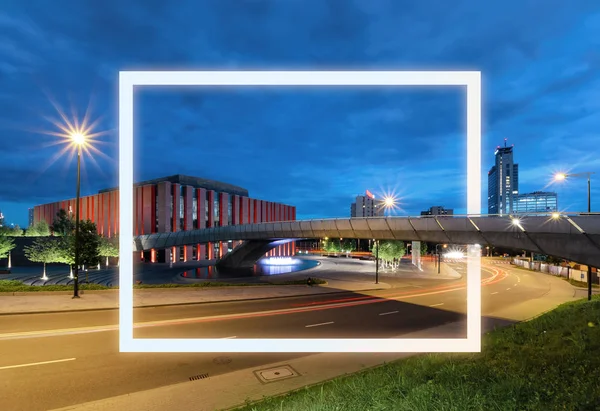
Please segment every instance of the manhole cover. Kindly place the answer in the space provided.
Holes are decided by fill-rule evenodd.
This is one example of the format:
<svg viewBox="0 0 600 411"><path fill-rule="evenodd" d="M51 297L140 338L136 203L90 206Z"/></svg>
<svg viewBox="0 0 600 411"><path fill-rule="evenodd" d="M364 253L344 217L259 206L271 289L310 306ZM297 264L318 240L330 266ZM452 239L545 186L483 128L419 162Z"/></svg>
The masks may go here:
<svg viewBox="0 0 600 411"><path fill-rule="evenodd" d="M232 362L232 358L231 357L223 356L221 357L217 357L213 359L213 363L217 364L218 365L224 365L229 364Z"/></svg>
<svg viewBox="0 0 600 411"><path fill-rule="evenodd" d="M257 377L261 382L266 383L277 381L284 379L295 377L301 375L295 371L291 366L287 365L277 367L273 368L254 371L254 372Z"/></svg>

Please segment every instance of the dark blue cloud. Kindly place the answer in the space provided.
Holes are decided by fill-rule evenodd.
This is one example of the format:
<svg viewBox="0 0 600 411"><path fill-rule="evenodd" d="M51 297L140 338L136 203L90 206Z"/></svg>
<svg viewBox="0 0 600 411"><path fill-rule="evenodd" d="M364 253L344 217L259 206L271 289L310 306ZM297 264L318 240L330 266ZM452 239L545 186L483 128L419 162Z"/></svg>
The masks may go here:
<svg viewBox="0 0 600 411"><path fill-rule="evenodd" d="M57 139L39 132L57 129L43 117L58 117L47 96L51 96L71 115L72 106L81 116L93 96L93 116L103 116L97 129L114 130L117 126L117 77L121 69L482 69L484 82L483 199L487 198L485 176L493 160L493 149L506 138L515 145L516 159L521 165L521 192L542 189L551 173L559 169L588 169L600 166L588 148L600 144L597 94L600 87L600 6L595 0L561 1L448 2L444 1L247 0L163 1L9 1L0 12L0 142L2 186L0 190L0 208L10 220L25 224L27 206L74 196L74 161L65 156L51 161L61 147L50 144ZM465 206L465 178L464 91L460 89L232 89L139 89L136 93L136 177L142 179L183 172L245 186L253 196L297 205L299 217L347 216L352 198L367 188L377 192L396 191L403 199L403 212L412 214L435 204L462 210ZM117 133L113 131L102 136L104 157L86 158L82 190L87 194L117 184ZM585 183L558 187L561 203L578 210L585 206Z"/></svg>

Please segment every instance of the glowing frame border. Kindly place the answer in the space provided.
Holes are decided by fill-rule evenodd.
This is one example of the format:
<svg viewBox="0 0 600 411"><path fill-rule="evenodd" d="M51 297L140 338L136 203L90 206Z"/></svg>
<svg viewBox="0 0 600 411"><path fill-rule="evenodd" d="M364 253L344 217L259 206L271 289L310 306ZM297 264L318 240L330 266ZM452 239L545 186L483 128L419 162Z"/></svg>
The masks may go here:
<svg viewBox="0 0 600 411"><path fill-rule="evenodd" d="M133 188L134 86L141 86L385 86L466 86L467 182L467 214L481 214L481 73L477 71L120 71L119 76L119 187ZM133 189L120 189L120 223L119 339L121 352L285 352L293 353L338 352L481 352L481 298L480 247L469 246L467 265L467 338L449 339L405 339L401 338L381 339L158 339L134 339L133 333Z"/></svg>

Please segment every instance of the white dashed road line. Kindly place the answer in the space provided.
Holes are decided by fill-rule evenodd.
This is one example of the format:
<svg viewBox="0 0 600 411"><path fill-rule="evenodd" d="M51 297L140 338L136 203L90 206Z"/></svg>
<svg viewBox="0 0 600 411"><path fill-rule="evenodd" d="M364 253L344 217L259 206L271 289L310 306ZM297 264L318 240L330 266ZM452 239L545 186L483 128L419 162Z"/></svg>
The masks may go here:
<svg viewBox="0 0 600 411"><path fill-rule="evenodd" d="M326 322L324 323L314 324L310 325L306 325L305 328L315 327L325 325L332 324L335 322Z"/></svg>
<svg viewBox="0 0 600 411"><path fill-rule="evenodd" d="M238 337L236 336L232 336L228 337L224 337L221 339L234 339Z"/></svg>
<svg viewBox="0 0 600 411"><path fill-rule="evenodd" d="M64 359L49 361L40 362L32 363L7 366L0 367L0 370L18 368L40 365L41 365L64 362L76 360L76 358L67 358L69 359Z"/></svg>
<svg viewBox="0 0 600 411"><path fill-rule="evenodd" d="M390 312L380 313L379 316L382 316L392 314L398 313L400 311L394 311Z"/></svg>
<svg viewBox="0 0 600 411"><path fill-rule="evenodd" d="M491 295L499 294L497 293L499 292L495 292L491 293Z"/></svg>
<svg viewBox="0 0 600 411"><path fill-rule="evenodd" d="M506 289L507 291L511 289L512 288L508 288Z"/></svg>
<svg viewBox="0 0 600 411"><path fill-rule="evenodd" d="M444 303L437 303L439 304L435 304L428 306L430 307L434 307L444 305Z"/></svg>

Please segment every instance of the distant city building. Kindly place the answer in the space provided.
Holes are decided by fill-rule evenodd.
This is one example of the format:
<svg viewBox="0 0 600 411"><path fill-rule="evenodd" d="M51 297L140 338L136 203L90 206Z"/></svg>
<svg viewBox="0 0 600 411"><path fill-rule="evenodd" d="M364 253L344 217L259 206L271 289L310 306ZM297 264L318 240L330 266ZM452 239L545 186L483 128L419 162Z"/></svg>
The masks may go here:
<svg viewBox="0 0 600 411"><path fill-rule="evenodd" d="M420 214L424 216L429 215L453 215L453 209L447 209L442 206L433 206L428 209L428 210L420 212L422 213Z"/></svg>
<svg viewBox="0 0 600 411"><path fill-rule="evenodd" d="M375 199L375 197L368 189L365 195L361 195L357 196L355 202L351 204L351 218L360 217L365 217L384 216L385 208L384 200Z"/></svg>
<svg viewBox="0 0 600 411"><path fill-rule="evenodd" d="M514 199L518 194L518 164L514 163L513 156L513 146L507 147L505 138L505 147L498 146L495 152L495 164L488 173L488 214L510 214L514 203Z"/></svg>
<svg viewBox="0 0 600 411"><path fill-rule="evenodd" d="M33 226L34 222L34 208L29 208L28 211L28 227L29 227Z"/></svg>
<svg viewBox="0 0 600 411"><path fill-rule="evenodd" d="M557 197L557 193L553 192L547 192L538 191L530 193L522 194L514 196L513 209L513 213L536 213L553 212L558 211Z"/></svg>
<svg viewBox="0 0 600 411"><path fill-rule="evenodd" d="M4 216L2 212L0 210L0 227L4 226Z"/></svg>
<svg viewBox="0 0 600 411"><path fill-rule="evenodd" d="M133 205L134 209L133 222L133 235L139 235L192 230L233 225L283 221L292 221L296 219L296 208L288 205L250 198L246 189L225 183L182 175L175 175L162 178L141 182L134 185ZM88 219L96 224L99 234L106 237L111 237L119 233L119 192L117 188L99 190L98 194L80 197L80 217L83 221ZM210 260L222 257L232 245L227 242L212 243L152 250L143 253L143 260L154 262ZM35 206L33 214L34 222L46 221L50 226L60 209L70 214L74 213L76 206L76 199L71 199ZM268 253L273 256L293 255L294 243L288 243L279 246Z"/></svg>

